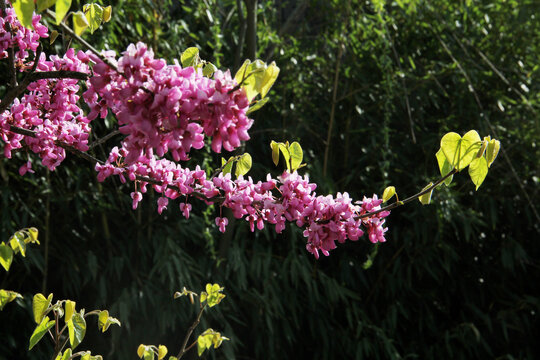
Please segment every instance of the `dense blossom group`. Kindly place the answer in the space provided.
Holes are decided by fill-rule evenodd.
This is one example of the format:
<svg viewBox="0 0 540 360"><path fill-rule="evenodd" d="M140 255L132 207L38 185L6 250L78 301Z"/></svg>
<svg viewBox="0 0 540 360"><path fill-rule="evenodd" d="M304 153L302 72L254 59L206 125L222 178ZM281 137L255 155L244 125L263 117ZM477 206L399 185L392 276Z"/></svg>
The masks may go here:
<svg viewBox="0 0 540 360"><path fill-rule="evenodd" d="M266 223L274 225L278 233L283 232L287 220L304 229L308 250L318 258L321 251L325 256L340 243L350 240L357 241L366 229L371 242L384 242L384 219L390 212L384 211L365 217L361 216L379 209L382 201L375 196L355 203L347 193L324 196L315 194L316 185L309 182L307 176L286 172L275 179L268 175L266 181L253 182L252 177L232 179L231 174L220 174L210 178L198 165L194 171L181 166L178 161L187 160L191 149L201 149L208 137L214 152L232 151L249 138L248 131L253 122L246 114L249 104L245 92L227 72L217 71L212 78L204 77L201 71L191 67L182 68L177 62L169 66L163 59L155 59L152 51L143 43L130 46L117 61L115 52L105 52L101 55L69 49L64 56L39 57L36 71L67 70L90 74L83 96L91 111L86 117L78 105L80 88L76 79L43 79L30 83L25 95L13 102L10 108L0 115L0 137L5 157L10 158L12 150L24 147L42 157L43 164L52 170L65 158L65 145L84 151L88 151L89 123L99 116L105 118L110 110L118 120L121 132L126 135L120 146L113 148L106 162L96 164L98 181L103 181L111 175L119 176L121 181L134 181L137 187L131 194L134 209L150 186L161 195L158 200L158 213L164 211L172 200L181 197L180 210L187 219L193 206L188 202L194 198L231 209L234 217L246 219L252 231L263 228ZM35 54L40 38L47 37L47 29L39 24L40 16L34 16L34 31L27 30L19 24L9 7L0 19L0 59L7 57L7 50L16 49L16 63L19 71L28 71L32 64L26 64L29 50ZM215 220L220 231L225 231L229 221L221 213ZM34 137L10 131L11 126L33 131ZM21 167L21 175L30 170L30 162ZM168 152L174 161L163 158Z"/></svg>
<svg viewBox="0 0 540 360"><path fill-rule="evenodd" d="M64 147L59 146L58 142L82 151L88 151L88 139L90 130L89 121L78 104L80 90L77 79L42 79L34 81L28 85L26 94L20 99L15 99L10 109L0 114L0 137L5 143L3 150L5 157L11 158L11 151L20 148L24 145L41 157L44 165L53 170L62 162L66 155ZM33 19L34 31L24 28L17 20L12 8L6 8L6 16L0 17L0 58L5 58L9 48L15 48L15 65L21 72L32 68L36 60L36 71L45 72L62 70L89 73L89 67L79 59L85 55L82 51L76 55L74 49L70 48L62 58L54 55L47 59L43 52L38 58L27 62L29 50L36 56L40 38L48 37L47 28L39 23L40 16L34 15ZM9 131L11 125L16 127L33 131L35 136L26 136ZM30 162L21 167L20 173L24 174L30 167Z"/></svg>
<svg viewBox="0 0 540 360"><path fill-rule="evenodd" d="M118 120L121 132L127 135L123 142L123 146L127 152L126 162L132 163L142 156L150 158L155 154L161 157L167 152L171 153L175 161L187 160L191 148L199 149L204 146L204 135L212 138L212 150L219 153L223 149L231 151L240 146L241 141L249 140L248 130L254 121L245 116L249 103L244 91L236 87L237 83L231 77L229 72L216 71L213 79L203 76L202 70L191 67L182 68L179 64L169 65L162 59L155 59L152 50L142 43L129 46L117 63L117 70L113 69L96 56L91 56L94 62L93 75L89 82L89 90L83 95L91 106L90 119L94 119L99 113L103 118L107 113L107 109L111 109ZM109 57L110 62L116 63L115 58Z"/></svg>

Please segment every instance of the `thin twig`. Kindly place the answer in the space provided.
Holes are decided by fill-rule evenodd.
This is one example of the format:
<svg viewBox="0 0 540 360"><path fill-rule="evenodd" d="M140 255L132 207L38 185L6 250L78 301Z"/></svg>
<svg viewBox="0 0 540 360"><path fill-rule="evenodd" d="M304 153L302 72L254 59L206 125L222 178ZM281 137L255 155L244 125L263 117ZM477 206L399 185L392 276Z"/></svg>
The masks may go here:
<svg viewBox="0 0 540 360"><path fill-rule="evenodd" d="M459 171L455 168L446 175L442 177L432 185L416 194L411 196L403 201L399 201L397 200L393 203L378 210L357 216L353 219L357 220L370 217L384 211L388 211L398 207L404 205L417 199L423 195L432 191L439 185L451 176L452 176Z"/></svg>
<svg viewBox="0 0 540 360"><path fill-rule="evenodd" d="M177 356L177 359L180 359L189 349L190 348L186 349L187 344L192 333L196 327L200 322L201 317L204 310L207 304L206 302L204 305L202 305L200 310L195 321L194 322L190 327L183 341L182 347L181 348Z"/></svg>
<svg viewBox="0 0 540 360"><path fill-rule="evenodd" d="M116 130L112 132L101 138L96 140L89 145L89 149L91 149L104 143L114 136L121 134L120 130Z"/></svg>
<svg viewBox="0 0 540 360"><path fill-rule="evenodd" d="M325 149L323 167L323 176L326 176L328 160L331 142L331 138L335 116L335 109L337 102L337 93L339 77L339 74L341 66L341 61L343 53L343 44L340 40L338 55L335 70L335 74L333 86L333 93L329 124L328 129L327 137L325 145Z"/></svg>

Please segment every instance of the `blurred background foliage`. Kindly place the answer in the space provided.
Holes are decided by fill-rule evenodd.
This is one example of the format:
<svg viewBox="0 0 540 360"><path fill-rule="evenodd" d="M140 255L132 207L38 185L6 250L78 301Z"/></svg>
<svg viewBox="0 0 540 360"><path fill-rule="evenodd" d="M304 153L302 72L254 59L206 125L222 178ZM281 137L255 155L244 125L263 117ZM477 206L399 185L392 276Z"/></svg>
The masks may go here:
<svg viewBox="0 0 540 360"><path fill-rule="evenodd" d="M395 185L401 198L414 193L439 174L434 156L441 136L448 131L463 133L470 129L500 139L503 149L483 186L475 193L473 184L460 174L451 186L435 192L432 206L414 204L394 211L388 221L388 242L375 248L365 239L339 246L329 257L316 260L308 253L300 230L292 226L279 236L270 228L253 234L242 221L235 221L226 234L219 234L213 220L219 210L196 202L190 220L183 219L176 203L159 217L155 197L147 196L137 211L131 211L130 184L122 185L114 178L98 184L92 166L72 156L52 174L36 164L36 173L20 177L16 171L28 155L19 153L14 160L0 159L1 236L4 240L21 227L39 227L41 246L31 248L25 261L18 256L8 275L0 275L1 287L22 292L26 298L0 312L0 359L39 359L51 353L44 343L27 353L27 341L34 327L29 309L33 292L53 292L56 299L76 299L78 307L109 309L123 324L100 336L94 328L80 347L110 358L134 358L138 344L165 344L175 354L196 310L184 299L173 301L172 294L184 286L199 292L207 282L222 284L227 297L220 306L206 313L199 331L210 326L232 339L204 357L250 359L310 358L315 359L473 359L534 359L540 356L535 344L540 336L539 201L540 3L533 0L436 0L356 1L352 0L274 1L241 0L163 1L118 0L104 5L113 5L113 20L94 34L84 36L97 47L122 51L130 42L149 42L159 57L174 59L188 46L199 46L202 57L234 72L245 58L274 59L282 71L266 106L254 114L255 123L244 149L253 155L255 165L251 175L256 179L282 171L271 163L269 141L299 140L306 152L308 166L305 170L318 185L318 194L346 191L356 198L381 192L388 185ZM218 167L220 158L206 149L194 155L190 166ZM93 125L95 139L115 129L114 118ZM119 137L95 149L95 155L103 159ZM70 42L65 37L55 45L58 52ZM366 271L362 266L371 254L374 262Z"/></svg>

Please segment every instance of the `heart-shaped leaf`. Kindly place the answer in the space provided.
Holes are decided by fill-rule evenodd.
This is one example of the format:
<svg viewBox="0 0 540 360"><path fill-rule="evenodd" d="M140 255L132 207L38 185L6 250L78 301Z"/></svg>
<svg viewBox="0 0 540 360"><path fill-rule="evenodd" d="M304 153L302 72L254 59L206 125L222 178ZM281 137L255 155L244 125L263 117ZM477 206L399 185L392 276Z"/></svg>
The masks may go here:
<svg viewBox="0 0 540 360"><path fill-rule="evenodd" d="M86 322L84 316L80 313L75 313L69 321L67 322L70 342L72 349L76 348L80 344L84 338L86 331Z"/></svg>
<svg viewBox="0 0 540 360"><path fill-rule="evenodd" d="M449 161L447 159L442 150L443 149L439 149L439 150L436 154L436 158L438 163L441 175L443 177L445 176L453 170L453 168ZM445 179L444 184L447 186L452 182L453 176L454 175L452 175Z"/></svg>
<svg viewBox="0 0 540 360"><path fill-rule="evenodd" d="M11 247L1 242L0 247L0 264L4 267L6 271L9 271L10 266L13 260L13 251Z"/></svg>
<svg viewBox="0 0 540 360"><path fill-rule="evenodd" d="M55 320L50 320L49 317L43 317L41 321L37 326L31 336L30 341L29 350L30 350L38 343L48 330L54 326L55 324Z"/></svg>
<svg viewBox="0 0 540 360"><path fill-rule="evenodd" d="M485 157L479 157L481 158L476 158L470 163L468 171L471 179L476 186L476 191L480 187L488 173L488 165L487 161Z"/></svg>

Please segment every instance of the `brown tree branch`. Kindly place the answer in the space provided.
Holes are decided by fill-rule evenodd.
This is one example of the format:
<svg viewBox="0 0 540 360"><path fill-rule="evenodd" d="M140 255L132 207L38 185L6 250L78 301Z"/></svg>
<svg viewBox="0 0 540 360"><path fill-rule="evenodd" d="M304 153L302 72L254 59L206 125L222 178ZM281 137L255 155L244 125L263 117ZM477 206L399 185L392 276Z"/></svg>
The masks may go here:
<svg viewBox="0 0 540 360"><path fill-rule="evenodd" d="M187 344L192 333L197 326L200 322L203 312L207 304L206 303L203 305L201 305L200 310L194 322L190 327L183 341L182 347L181 348L177 356L177 359L179 359L192 347L190 346L187 350L186 348Z"/></svg>

